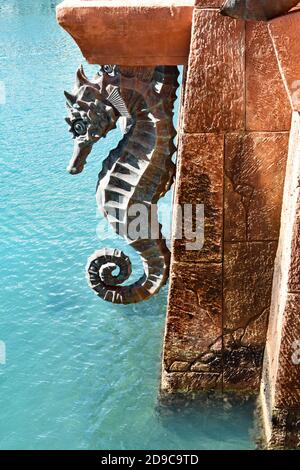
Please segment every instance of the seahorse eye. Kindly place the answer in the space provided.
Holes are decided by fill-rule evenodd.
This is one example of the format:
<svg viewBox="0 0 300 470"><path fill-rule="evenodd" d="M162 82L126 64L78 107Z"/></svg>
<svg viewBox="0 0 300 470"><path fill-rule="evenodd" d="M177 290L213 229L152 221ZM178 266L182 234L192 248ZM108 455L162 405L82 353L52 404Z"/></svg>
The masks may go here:
<svg viewBox="0 0 300 470"><path fill-rule="evenodd" d="M115 66L114 68L114 65L106 64L108 65L104 65L103 68L104 72L106 72L108 74L113 74Z"/></svg>
<svg viewBox="0 0 300 470"><path fill-rule="evenodd" d="M86 123L82 120L76 120L73 125L73 129L76 135L78 136L85 135L87 131L87 127Z"/></svg>

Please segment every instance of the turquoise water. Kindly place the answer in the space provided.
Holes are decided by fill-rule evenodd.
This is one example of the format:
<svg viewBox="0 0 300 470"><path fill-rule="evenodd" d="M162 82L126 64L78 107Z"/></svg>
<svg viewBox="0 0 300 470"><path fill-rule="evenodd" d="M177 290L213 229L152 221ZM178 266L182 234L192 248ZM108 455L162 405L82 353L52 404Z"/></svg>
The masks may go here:
<svg viewBox="0 0 300 470"><path fill-rule="evenodd" d="M65 170L72 151L72 142L64 122L65 110L63 90L72 88L75 70L82 60L80 52L68 36L55 23L55 1L39 0L0 0L0 90L6 89L6 104L0 105L0 156L1 172L0 225L1 229L0 250L1 267L0 276L0 339L6 343L6 364L0 365L0 449L229 449L252 448L253 406L203 408L195 404L179 409L161 410L157 405L161 348L166 305L167 287L147 303L131 306L114 306L98 299L87 287L84 271L87 257L100 247L115 246L129 252L122 240L116 240L96 211L95 194L96 177L103 158L119 136L117 131L95 148L83 174L71 177Z"/></svg>

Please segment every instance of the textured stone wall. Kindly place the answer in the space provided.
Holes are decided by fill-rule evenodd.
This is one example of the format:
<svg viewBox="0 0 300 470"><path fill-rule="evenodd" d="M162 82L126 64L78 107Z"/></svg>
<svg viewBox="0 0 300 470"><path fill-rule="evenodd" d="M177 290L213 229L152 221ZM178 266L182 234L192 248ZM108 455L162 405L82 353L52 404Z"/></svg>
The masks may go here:
<svg viewBox="0 0 300 470"><path fill-rule="evenodd" d="M279 71L271 39L265 23L246 23L220 16L218 10L222 0L198 0L194 12L190 53L179 137L178 170L174 203L205 203L205 244L201 251L185 251L185 240L174 240L162 373L162 393L168 393L217 389L227 391L258 392L271 297L273 267L278 242L282 196L291 116L290 104Z"/></svg>

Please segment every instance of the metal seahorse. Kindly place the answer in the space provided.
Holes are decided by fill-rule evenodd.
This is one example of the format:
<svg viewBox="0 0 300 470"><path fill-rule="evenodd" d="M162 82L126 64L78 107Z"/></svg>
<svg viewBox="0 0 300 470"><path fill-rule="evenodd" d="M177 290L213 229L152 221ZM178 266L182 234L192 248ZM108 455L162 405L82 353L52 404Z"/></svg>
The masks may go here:
<svg viewBox="0 0 300 470"><path fill-rule="evenodd" d="M221 10L221 14L230 16L237 18L248 20L262 20L266 21L286 13L295 6L299 3L299 0L226 0L224 5Z"/></svg>
<svg viewBox="0 0 300 470"><path fill-rule="evenodd" d="M75 140L74 151L68 170L73 175L82 171L93 144L115 127L119 118L124 124L124 135L116 148L112 150L104 161L99 177L96 195L98 207L118 234L122 235L141 257L143 263L144 273L137 281L127 285L122 285L130 277L132 269L130 259L122 251L107 248L99 250L89 258L87 266L87 278L91 287L99 297L110 302L122 304L136 303L149 298L158 292L168 279L170 262L170 255L157 220L157 212L150 209L170 188L174 180L175 168L172 157L176 149L173 142L176 132L173 123L173 109L178 83L178 68L173 66L143 67L120 67L107 65L102 67L93 81L88 80L81 67L77 72L75 90L71 93L65 93L69 110L68 124ZM126 235L126 229L133 218L130 209L133 205L141 203L148 208L148 222L155 217L159 228L156 239L138 237L133 239ZM118 274L114 274L115 268L119 270Z"/></svg>

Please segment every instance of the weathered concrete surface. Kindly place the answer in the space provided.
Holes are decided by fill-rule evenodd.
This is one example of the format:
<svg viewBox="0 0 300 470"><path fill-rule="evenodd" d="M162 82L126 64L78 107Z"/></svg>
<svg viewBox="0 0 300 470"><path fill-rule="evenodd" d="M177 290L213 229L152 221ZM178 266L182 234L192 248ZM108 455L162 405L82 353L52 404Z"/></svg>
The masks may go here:
<svg viewBox="0 0 300 470"><path fill-rule="evenodd" d="M88 62L98 64L138 65L155 65L159 64L170 65L185 64L188 58L190 42L192 16L194 0L142 0L124 0L66 0L57 6L57 19L59 23L73 38L80 48L83 55Z"/></svg>
<svg viewBox="0 0 300 470"><path fill-rule="evenodd" d="M267 444L271 447L300 447L300 275L300 135L300 120L299 113L295 112L293 116L285 183L279 244L276 258L273 284L272 301L265 354L263 377L261 389L262 415Z"/></svg>

